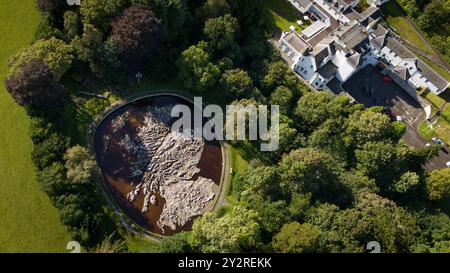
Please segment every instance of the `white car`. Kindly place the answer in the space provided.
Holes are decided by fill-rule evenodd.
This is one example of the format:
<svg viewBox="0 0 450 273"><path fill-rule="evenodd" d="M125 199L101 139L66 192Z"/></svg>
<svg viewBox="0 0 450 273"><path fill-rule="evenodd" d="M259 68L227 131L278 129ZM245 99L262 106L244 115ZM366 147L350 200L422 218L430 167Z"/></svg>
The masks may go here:
<svg viewBox="0 0 450 273"><path fill-rule="evenodd" d="M446 167L449 168L450 168L450 161L446 163Z"/></svg>
<svg viewBox="0 0 450 273"><path fill-rule="evenodd" d="M435 144L442 145L444 145L443 141L440 139L436 137L433 137L432 140Z"/></svg>
<svg viewBox="0 0 450 273"><path fill-rule="evenodd" d="M403 122L403 120L402 116L396 116L396 120L399 122Z"/></svg>

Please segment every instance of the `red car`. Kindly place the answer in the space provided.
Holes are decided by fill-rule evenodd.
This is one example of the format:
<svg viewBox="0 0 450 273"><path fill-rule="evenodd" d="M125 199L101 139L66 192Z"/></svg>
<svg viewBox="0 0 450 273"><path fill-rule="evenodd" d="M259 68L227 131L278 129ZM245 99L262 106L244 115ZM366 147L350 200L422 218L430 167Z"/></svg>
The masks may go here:
<svg viewBox="0 0 450 273"><path fill-rule="evenodd" d="M383 79L385 82L390 82L393 80L388 76L384 76Z"/></svg>

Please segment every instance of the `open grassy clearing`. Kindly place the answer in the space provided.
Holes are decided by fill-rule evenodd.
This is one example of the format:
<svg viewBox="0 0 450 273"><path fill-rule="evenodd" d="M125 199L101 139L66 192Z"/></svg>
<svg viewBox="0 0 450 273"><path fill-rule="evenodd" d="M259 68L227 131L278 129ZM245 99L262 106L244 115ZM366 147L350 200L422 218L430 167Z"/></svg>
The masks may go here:
<svg viewBox="0 0 450 273"><path fill-rule="evenodd" d="M403 11L396 8L393 3L388 2L380 6L385 19L390 26L403 38L407 40L416 46L429 54L433 54L433 52L425 43L417 33L415 29L411 27L405 18L406 14Z"/></svg>
<svg viewBox="0 0 450 273"><path fill-rule="evenodd" d="M225 197L228 202L233 205L239 204L239 202L232 194L232 190L234 179L247 170L250 161L255 158L258 158L257 154L258 152L254 146L247 142L237 142L239 143L229 145L230 166L232 170L232 174L230 175L226 191Z"/></svg>
<svg viewBox="0 0 450 273"><path fill-rule="evenodd" d="M66 247L67 242L71 240L70 236L65 227L60 223L58 212L51 204L46 195L40 189L35 179L34 167L31 160L32 142L28 135L30 120L23 108L17 105L6 91L3 82L7 72L6 64L10 56L30 44L39 21L39 14L35 6L35 0L4 0L0 6L0 57L0 183L0 252L67 252Z"/></svg>

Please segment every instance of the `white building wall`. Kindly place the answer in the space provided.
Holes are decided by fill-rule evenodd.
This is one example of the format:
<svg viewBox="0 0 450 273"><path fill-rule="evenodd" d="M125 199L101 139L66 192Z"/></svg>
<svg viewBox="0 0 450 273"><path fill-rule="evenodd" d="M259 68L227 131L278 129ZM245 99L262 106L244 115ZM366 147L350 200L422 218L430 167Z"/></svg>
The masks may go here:
<svg viewBox="0 0 450 273"><path fill-rule="evenodd" d="M317 68L314 58L310 55L307 56L300 56L300 57L294 67L294 70L299 74L305 79L309 82L313 77Z"/></svg>
<svg viewBox="0 0 450 273"><path fill-rule="evenodd" d="M313 87L317 89L322 90L326 87L324 86L332 79L326 79L319 74L317 73L315 73L309 82Z"/></svg>
<svg viewBox="0 0 450 273"><path fill-rule="evenodd" d="M414 87L414 88L425 87L429 89L431 91L435 93L439 93L439 89L432 83L424 77L423 76L420 72L415 72L408 81L408 83Z"/></svg>
<svg viewBox="0 0 450 273"><path fill-rule="evenodd" d="M340 16L340 13L338 12L326 2L323 0L315 0L314 2L323 9L336 20L338 20Z"/></svg>
<svg viewBox="0 0 450 273"><path fill-rule="evenodd" d="M376 4L374 5L379 6L389 1L390 0L360 0L363 1L367 1L368 4Z"/></svg>
<svg viewBox="0 0 450 273"><path fill-rule="evenodd" d="M337 51L333 59L332 60L333 64L337 67L336 77L340 82L344 82L357 70L351 66L347 61L347 58L345 57L345 53L341 51Z"/></svg>
<svg viewBox="0 0 450 273"><path fill-rule="evenodd" d="M396 66L405 61L393 51L389 48L386 46L381 49L381 57L382 57L387 60L388 63L393 66Z"/></svg>

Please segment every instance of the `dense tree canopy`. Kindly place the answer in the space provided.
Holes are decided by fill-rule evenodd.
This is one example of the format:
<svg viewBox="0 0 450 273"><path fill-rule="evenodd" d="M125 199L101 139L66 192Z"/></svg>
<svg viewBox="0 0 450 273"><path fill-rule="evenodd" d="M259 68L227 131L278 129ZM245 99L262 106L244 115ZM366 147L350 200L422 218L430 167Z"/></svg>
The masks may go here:
<svg viewBox="0 0 450 273"><path fill-rule="evenodd" d="M234 69L232 70L228 70L222 75L221 82L223 88L225 92L229 93L232 97L239 98L243 97L247 94L251 94L253 87L253 81L246 71L239 69Z"/></svg>
<svg viewBox="0 0 450 273"><path fill-rule="evenodd" d="M32 61L20 67L19 71L6 80L6 88L18 104L35 109L40 108L44 110L47 108L59 108L64 106L68 96L67 91L64 86L57 84L54 80L53 74L47 65L40 61Z"/></svg>
<svg viewBox="0 0 450 273"><path fill-rule="evenodd" d="M36 0L37 7L43 12L48 12L54 15L61 15L65 12L64 11L68 6L66 2L67 1L57 0Z"/></svg>
<svg viewBox="0 0 450 273"><path fill-rule="evenodd" d="M432 200L444 200L450 198L450 168L443 168L445 169L435 170L430 173L429 174L426 179L426 187L429 199Z"/></svg>
<svg viewBox="0 0 450 273"><path fill-rule="evenodd" d="M193 226L191 240L191 245L203 252L218 252L222 253L227 252L232 252L249 251L254 249L258 243L259 233L259 227L257 223L258 214L253 211L239 207L235 207L231 212L219 218L215 213L208 213L196 220Z"/></svg>
<svg viewBox="0 0 450 273"><path fill-rule="evenodd" d="M92 183L99 178L99 171L94 157L87 149L80 146L75 146L66 151L64 158L66 160L67 178L71 183L80 184Z"/></svg>
<svg viewBox="0 0 450 273"><path fill-rule="evenodd" d="M80 25L79 18L77 13L73 11L68 11L64 13L64 28L65 32L69 39L72 39L79 35L80 31Z"/></svg>
<svg viewBox="0 0 450 273"><path fill-rule="evenodd" d="M181 79L186 87L187 88L198 91L205 91L210 88L214 87L218 80L220 76L220 70L215 64L211 63L210 58L208 53L204 51L202 47L198 46L191 46L183 52L177 62L177 64L179 71L178 77Z"/></svg>
<svg viewBox="0 0 450 273"><path fill-rule="evenodd" d="M329 189L329 186L337 181L339 172L339 165L331 156L323 152L310 148L304 148L291 151L290 153L283 157L280 163L280 170L281 180L292 193L305 192L310 192L315 193L320 191Z"/></svg>
<svg viewBox="0 0 450 273"><path fill-rule="evenodd" d="M163 34L160 21L152 11L142 5L133 5L128 8L117 18L112 23L112 29L110 38L111 42L115 45L119 59L123 68L129 73L138 71L142 69L145 63L159 47L161 43Z"/></svg>
<svg viewBox="0 0 450 273"><path fill-rule="evenodd" d="M81 2L80 13L84 24L89 24L93 25L106 33L109 30L111 21L114 17L118 15L128 2L127 0L83 0Z"/></svg>
<svg viewBox="0 0 450 273"><path fill-rule="evenodd" d="M36 42L29 48L27 48L17 54L17 55L10 59L9 65L11 74L15 74L24 65L33 61L42 61L49 67L53 74L56 81L60 80L70 67L74 58L71 46L62 41L53 37L47 40L40 40Z"/></svg>
<svg viewBox="0 0 450 273"><path fill-rule="evenodd" d="M273 248L278 252L289 253L302 253L315 252L317 249L318 239L320 235L320 229L317 227L307 223L303 224L299 224L298 222L293 222L283 226L278 234L274 236L272 244Z"/></svg>
<svg viewBox="0 0 450 273"><path fill-rule="evenodd" d="M177 75L184 89L209 95L213 103L240 105L279 105L279 146L275 152L259 152L260 141L231 142L234 162L230 190L235 205L198 217L194 222L192 232L184 232L164 239L158 250L162 252L237 252L241 251L314 252L364 252L368 241L379 241L383 252L450 252L450 218L447 213L450 196L450 172L446 169L429 172L422 168L440 149L437 145L421 149L406 146L401 139L407 129L404 123L391 121L380 106L366 109L362 105L352 103L348 97L313 91L295 75L268 41L272 29L266 15L267 7L259 0L83 0L80 7L68 7L65 1L37 0L42 16L33 44L13 57L9 63L10 72L5 86L18 103L27 107L32 118L30 136L34 144L33 158L39 184L60 211L61 220L85 247L106 252L115 248L108 234L114 232L114 223L95 181L100 175L94 156L87 149L77 145L70 148L70 143L79 144L89 122L116 99L122 99L122 91L131 96L134 89L128 86L137 71L144 74L143 81L153 87L153 79L173 81ZM399 2L448 60L448 0L399 0ZM87 89L108 88L109 100L79 96L78 84ZM72 79L78 82L70 85L71 95L57 82L70 83Z"/></svg>
<svg viewBox="0 0 450 273"><path fill-rule="evenodd" d="M292 100L293 99L293 95L292 91L288 88L283 86L280 86L275 89L275 91L271 94L270 99L270 103L273 105L278 105L280 108L280 112L286 115L290 113Z"/></svg>

